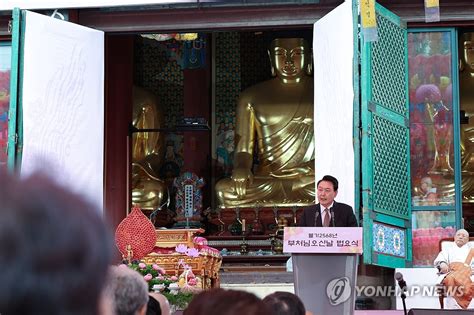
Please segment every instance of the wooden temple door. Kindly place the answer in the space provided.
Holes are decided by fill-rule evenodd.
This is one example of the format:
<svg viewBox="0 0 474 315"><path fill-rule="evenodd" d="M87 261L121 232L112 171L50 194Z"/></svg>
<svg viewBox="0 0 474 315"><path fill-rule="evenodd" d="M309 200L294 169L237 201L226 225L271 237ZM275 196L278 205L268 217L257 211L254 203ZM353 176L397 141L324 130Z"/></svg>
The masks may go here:
<svg viewBox="0 0 474 315"><path fill-rule="evenodd" d="M360 79L361 89L360 115L361 119L361 168L362 184L360 188L362 217L364 230L364 263L388 267L410 267L412 263L412 238L409 122L407 47L407 28L396 15L376 3L376 18L378 34L378 40L374 42L367 42L361 33L361 75Z"/></svg>

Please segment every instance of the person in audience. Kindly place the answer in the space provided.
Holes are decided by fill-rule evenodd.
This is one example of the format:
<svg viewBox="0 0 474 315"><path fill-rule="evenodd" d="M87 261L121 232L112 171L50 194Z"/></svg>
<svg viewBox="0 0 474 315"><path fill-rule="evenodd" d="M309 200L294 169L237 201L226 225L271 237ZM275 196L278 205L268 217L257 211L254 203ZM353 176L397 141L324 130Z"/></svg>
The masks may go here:
<svg viewBox="0 0 474 315"><path fill-rule="evenodd" d="M471 275L471 265L474 254L474 250L469 245L469 234L465 229L461 229L455 232L454 241L455 245L441 251L434 261L434 266L438 268L440 275L438 282L450 290L448 292L455 293L447 296L446 304L446 308L455 309L467 309L473 297L473 293Z"/></svg>
<svg viewBox="0 0 474 315"><path fill-rule="evenodd" d="M305 306L299 297L293 293L277 291L267 296L262 301L270 308L273 315L311 315L311 312L305 310Z"/></svg>
<svg viewBox="0 0 474 315"><path fill-rule="evenodd" d="M152 293L149 293L149 299L148 304L147 311L146 315L170 315L170 307L168 299L163 295L159 293L154 292L150 292Z"/></svg>
<svg viewBox="0 0 474 315"><path fill-rule="evenodd" d="M150 294L148 302L147 307L146 315L162 315L161 305L160 304L157 299L156 299Z"/></svg>
<svg viewBox="0 0 474 315"><path fill-rule="evenodd" d="M35 174L24 180L12 175L0 173L0 280L0 315L25 315L36 314L61 315L65 314L76 315L98 314L102 308L101 299L108 267L112 258L112 240L98 210L80 196L58 185L44 175Z"/></svg>
<svg viewBox="0 0 474 315"><path fill-rule="evenodd" d="M218 289L210 289L212 290L203 291L193 298L189 305L184 311L183 315L199 315L208 314L231 315L239 315L243 314L250 315L271 315L272 313L262 301L258 297L251 293L243 291Z"/></svg>
<svg viewBox="0 0 474 315"><path fill-rule="evenodd" d="M102 293L101 298L100 296L100 301L98 314L101 315L116 315L115 310L115 306L112 293L106 288L105 288ZM106 282L107 284L107 279Z"/></svg>
<svg viewBox="0 0 474 315"><path fill-rule="evenodd" d="M125 265L119 265L110 267L110 272L109 285L115 306L115 311L116 315L145 315L147 310L147 306L149 298L148 293L148 285L141 274L136 271L129 268Z"/></svg>

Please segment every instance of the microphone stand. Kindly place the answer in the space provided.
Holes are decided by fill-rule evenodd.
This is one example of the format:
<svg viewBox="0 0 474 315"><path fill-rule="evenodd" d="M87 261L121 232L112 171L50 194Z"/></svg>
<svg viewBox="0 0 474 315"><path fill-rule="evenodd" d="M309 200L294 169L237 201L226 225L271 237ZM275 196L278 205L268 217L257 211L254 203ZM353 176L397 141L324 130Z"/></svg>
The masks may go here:
<svg viewBox="0 0 474 315"><path fill-rule="evenodd" d="M333 208L331 206L330 212L331 216L332 226L335 227L335 223L334 212Z"/></svg>
<svg viewBox="0 0 474 315"><path fill-rule="evenodd" d="M403 278L402 274L397 272L395 276L395 278L401 290L401 293L400 298L401 296L404 311L404 315L407 315L406 303L405 298L406 300L406 296L405 292L407 291L407 285L404 279Z"/></svg>
<svg viewBox="0 0 474 315"><path fill-rule="evenodd" d="M406 302L405 303L406 296L405 292L405 288L406 287L402 288L401 295L402 303L403 305L404 315L407 315Z"/></svg>

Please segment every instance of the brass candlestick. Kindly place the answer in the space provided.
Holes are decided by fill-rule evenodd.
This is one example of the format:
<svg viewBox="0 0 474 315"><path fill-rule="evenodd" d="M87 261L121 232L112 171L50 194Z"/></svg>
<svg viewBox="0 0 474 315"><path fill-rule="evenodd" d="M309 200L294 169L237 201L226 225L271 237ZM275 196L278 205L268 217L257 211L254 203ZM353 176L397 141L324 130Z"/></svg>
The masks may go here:
<svg viewBox="0 0 474 315"><path fill-rule="evenodd" d="M296 207L292 207L293 219L293 225L296 226L297 226L297 212L298 208Z"/></svg>
<svg viewBox="0 0 474 315"><path fill-rule="evenodd" d="M252 234L257 235L261 235L264 233L264 229L259 219L259 210L260 210L257 206L254 210L255 214L255 218L252 225Z"/></svg>
<svg viewBox="0 0 474 315"><path fill-rule="evenodd" d="M218 213L217 215L217 219L219 223L218 228L218 235L221 235L225 233L225 222L221 220L221 215L220 211L216 212Z"/></svg>
<svg viewBox="0 0 474 315"><path fill-rule="evenodd" d="M275 207L271 210L273 210L275 223L278 225L278 209L279 208Z"/></svg>

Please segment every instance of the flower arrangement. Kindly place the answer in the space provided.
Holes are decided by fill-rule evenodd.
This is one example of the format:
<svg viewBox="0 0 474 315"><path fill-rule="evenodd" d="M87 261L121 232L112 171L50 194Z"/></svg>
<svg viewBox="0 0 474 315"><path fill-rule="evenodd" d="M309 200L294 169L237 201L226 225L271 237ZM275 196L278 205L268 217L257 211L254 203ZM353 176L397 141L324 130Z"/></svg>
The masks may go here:
<svg viewBox="0 0 474 315"><path fill-rule="evenodd" d="M165 270L156 264L148 264L138 261L133 261L129 263L124 262L124 265L140 273L148 284L149 291L161 292L167 298L171 305L178 309L184 309L192 299L195 293L200 292L202 287L200 278L194 276L190 267L181 260L177 266L184 269L183 273L179 276L171 276L167 275Z"/></svg>

